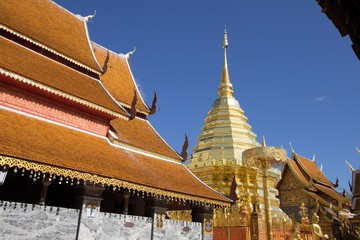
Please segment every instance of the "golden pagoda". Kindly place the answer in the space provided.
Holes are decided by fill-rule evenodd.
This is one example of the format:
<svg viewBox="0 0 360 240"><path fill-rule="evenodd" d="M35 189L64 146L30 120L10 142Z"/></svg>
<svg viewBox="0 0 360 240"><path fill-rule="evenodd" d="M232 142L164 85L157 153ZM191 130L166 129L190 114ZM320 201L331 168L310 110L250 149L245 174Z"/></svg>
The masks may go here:
<svg viewBox="0 0 360 240"><path fill-rule="evenodd" d="M237 217L238 213L237 209L244 205L250 210L253 196L259 196L260 203L260 207L264 209L263 190L263 181L261 169L254 167L250 167L246 165L242 155L245 150L261 146L246 116L238 101L234 96L233 88L230 80L227 62L227 52L228 44L227 33L225 29L223 42L224 54L224 61L221 79L218 91L218 96L212 106L205 120L200 135L197 139L197 143L193 149L192 155L187 167L197 176L208 185L227 196L236 195L235 200L237 204L233 205L236 209L230 210L231 214L227 213L222 213L215 215L215 225L220 226L238 226L242 221ZM269 170L269 194L270 202L273 214L277 212L283 215L283 213L279 207L279 201L276 197L278 193L276 185L280 178L280 171L272 166ZM234 193L231 193L231 187L233 181L236 186Z"/></svg>

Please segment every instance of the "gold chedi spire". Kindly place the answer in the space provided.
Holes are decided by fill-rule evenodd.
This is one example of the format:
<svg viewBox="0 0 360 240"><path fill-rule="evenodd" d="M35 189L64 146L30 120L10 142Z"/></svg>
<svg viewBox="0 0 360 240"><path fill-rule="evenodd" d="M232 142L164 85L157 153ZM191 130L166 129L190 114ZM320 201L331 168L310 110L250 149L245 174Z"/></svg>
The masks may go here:
<svg viewBox="0 0 360 240"><path fill-rule="evenodd" d="M227 60L228 39L227 32L225 29L223 38L224 62L220 84L218 90L218 95L212 106L205 120L205 123L197 140L197 143L193 150L192 158L189 165L189 168L202 166L221 165L231 162L237 165L242 165L242 152L249 148L261 146L256 139L256 134L254 134L246 116L238 101L233 95L233 88L230 81ZM199 160L202 164L197 164Z"/></svg>
<svg viewBox="0 0 360 240"><path fill-rule="evenodd" d="M263 197L264 191L262 171L258 169L246 166L246 160L243 156L243 152L252 148L258 148L266 145L264 137L262 146L257 140L257 137L248 121L246 116L238 101L234 96L233 89L230 79L227 62L228 37L225 29L223 41L224 55L224 62L220 84L218 91L218 95L213 104L206 117L196 144L193 148L190 160L186 166L198 177L205 183L226 196L230 196L231 192L231 186L234 174L237 185L236 192L239 198L239 193L244 193L248 194L249 198L258 194ZM268 188L270 192L271 205L274 210L279 209L279 201L276 197L278 193L275 186L280 176L280 171L276 169L269 169L269 184ZM229 224L224 220L219 220L219 224ZM217 219L226 219L221 213ZM235 214L232 219L240 220ZM280 216L281 210L275 212ZM250 208L249 201L246 206Z"/></svg>
<svg viewBox="0 0 360 240"><path fill-rule="evenodd" d="M226 51L229 45L228 46L228 41L226 29L225 28L224 35L223 43L224 53L224 63L223 67L221 80L220 85L218 91L218 95L219 97L224 96L233 96L233 88L231 83L230 80L227 63L227 53Z"/></svg>

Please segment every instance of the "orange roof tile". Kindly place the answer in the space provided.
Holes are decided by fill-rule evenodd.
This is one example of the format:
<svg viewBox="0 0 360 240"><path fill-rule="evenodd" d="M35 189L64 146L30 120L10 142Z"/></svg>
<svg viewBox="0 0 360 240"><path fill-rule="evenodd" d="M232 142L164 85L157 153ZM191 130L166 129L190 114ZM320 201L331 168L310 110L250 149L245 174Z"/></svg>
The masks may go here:
<svg viewBox="0 0 360 240"><path fill-rule="evenodd" d="M334 204L336 204L336 201L332 201L328 199L325 199L324 196L321 196L317 193L316 193L309 191L305 191L304 189L305 193L306 193L311 197L315 199L318 199L321 204L323 204L328 207L330 206L330 202L334 207L338 207Z"/></svg>
<svg viewBox="0 0 360 240"><path fill-rule="evenodd" d="M126 114L109 96L101 85L99 80L89 77L63 65L49 59L37 53L23 47L4 38L0 37L0 67L26 78L53 88L87 101L124 115Z"/></svg>
<svg viewBox="0 0 360 240"><path fill-rule="evenodd" d="M111 125L117 132L117 136L120 141L133 146L139 148L165 156L170 157L180 162L183 160L180 157L160 136L153 128L149 122L149 121L137 118L127 121L120 119L116 119L111 121Z"/></svg>
<svg viewBox="0 0 360 240"><path fill-rule="evenodd" d="M85 22L52 1L48 0L28 0L24 1L0 0L0 23L13 30L43 45L80 63L85 65L94 70L102 72L93 54L88 36L87 29Z"/></svg>
<svg viewBox="0 0 360 240"><path fill-rule="evenodd" d="M324 184L328 186L333 187L332 183L328 180L321 170L319 169L314 161L308 159L297 154L294 154L294 157L297 162L298 162L300 167L316 182L318 182Z"/></svg>
<svg viewBox="0 0 360 240"><path fill-rule="evenodd" d="M101 65L104 69L105 73L100 76L100 80L104 83L105 86L114 97L121 103L127 105L127 107L130 107L132 103L134 95L134 89L136 90L139 97L136 106L137 109L148 114L150 111L148 107L141 97L140 93L136 84L134 80L127 60L125 56L121 56L102 47L94 43L91 43L94 49L95 55Z"/></svg>
<svg viewBox="0 0 360 240"><path fill-rule="evenodd" d="M340 194L333 188L328 187L320 184L316 184L315 182L314 186L322 192L329 196L330 197L337 200L338 201L345 201L346 199L345 197Z"/></svg>
<svg viewBox="0 0 360 240"><path fill-rule="evenodd" d="M294 174L304 185L306 187L307 187L312 190L317 190L310 184L309 180L304 174L301 170L296 162L297 161L291 160L293 159L288 159L287 164Z"/></svg>
<svg viewBox="0 0 360 240"><path fill-rule="evenodd" d="M181 193L191 196L195 196L204 199L209 199L228 204L230 200L202 183L181 164L170 161L162 160L110 145L106 139L70 129L61 126L0 109L0 123L2 127L0 138L1 155L4 155L44 164L78 171L108 178L116 179L177 193Z"/></svg>

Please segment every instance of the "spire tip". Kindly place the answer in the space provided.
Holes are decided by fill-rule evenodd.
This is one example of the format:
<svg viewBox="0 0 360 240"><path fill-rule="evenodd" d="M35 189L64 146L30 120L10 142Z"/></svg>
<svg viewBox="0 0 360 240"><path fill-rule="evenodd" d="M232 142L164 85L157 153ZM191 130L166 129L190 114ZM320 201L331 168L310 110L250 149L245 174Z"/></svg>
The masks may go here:
<svg viewBox="0 0 360 240"><path fill-rule="evenodd" d="M228 41L227 36L226 25L225 28L224 33L223 48L227 48L228 46Z"/></svg>

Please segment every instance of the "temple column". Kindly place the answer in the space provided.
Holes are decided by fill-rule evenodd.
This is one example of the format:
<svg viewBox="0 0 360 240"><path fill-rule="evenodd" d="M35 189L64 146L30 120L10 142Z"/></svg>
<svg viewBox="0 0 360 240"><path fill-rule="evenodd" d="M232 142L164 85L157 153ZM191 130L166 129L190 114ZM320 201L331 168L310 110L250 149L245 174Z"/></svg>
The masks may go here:
<svg viewBox="0 0 360 240"><path fill-rule="evenodd" d="M43 184L42 191L39 204L41 205L45 205L47 193L48 188L51 183L51 178L47 177L44 177L42 181L42 186Z"/></svg>
<svg viewBox="0 0 360 240"><path fill-rule="evenodd" d="M126 192L125 190L123 194L124 200L124 207L123 214L127 215L128 213L129 203L130 193L127 189Z"/></svg>
<svg viewBox="0 0 360 240"><path fill-rule="evenodd" d="M78 187L75 199L75 207L82 210L84 209L88 209L94 211L100 211L100 205L103 198L102 199L102 194L105 188L97 185L84 185Z"/></svg>
<svg viewBox="0 0 360 240"><path fill-rule="evenodd" d="M251 240L260 240L264 239L263 226L262 217L260 213L259 201L258 196L259 195L255 194L252 199L253 210L252 211L250 215L250 232Z"/></svg>
<svg viewBox="0 0 360 240"><path fill-rule="evenodd" d="M266 228L268 239L271 240L273 239L273 231L272 224L271 207L269 195L269 178L268 169L270 168L271 164L267 161L263 161L262 164L263 182L264 204L265 210L265 214Z"/></svg>
<svg viewBox="0 0 360 240"><path fill-rule="evenodd" d="M165 199L161 199L154 197L149 197L145 199L145 216L154 218L154 214L166 214L167 208L167 204Z"/></svg>
<svg viewBox="0 0 360 240"><path fill-rule="evenodd" d="M195 222L201 222L203 225L203 240L212 240L213 238L213 222L214 212L212 207L206 206L194 206L191 208L192 212L192 221Z"/></svg>
<svg viewBox="0 0 360 240"><path fill-rule="evenodd" d="M162 199L154 197L147 197L145 200L145 216L150 217L153 219L152 230L152 235L151 239L157 240L158 239L164 239L165 237L165 229L164 225L167 208L167 203L165 199Z"/></svg>
<svg viewBox="0 0 360 240"><path fill-rule="evenodd" d="M93 218L95 218L97 213L100 212L100 208L102 199L102 195L105 188L95 184L92 185L88 184L86 185L78 186L76 189L76 194L74 207L81 210L80 211L78 222L78 228L76 234L76 239L80 239L85 238L81 235L85 233L81 229L86 229L85 225L91 223Z"/></svg>

